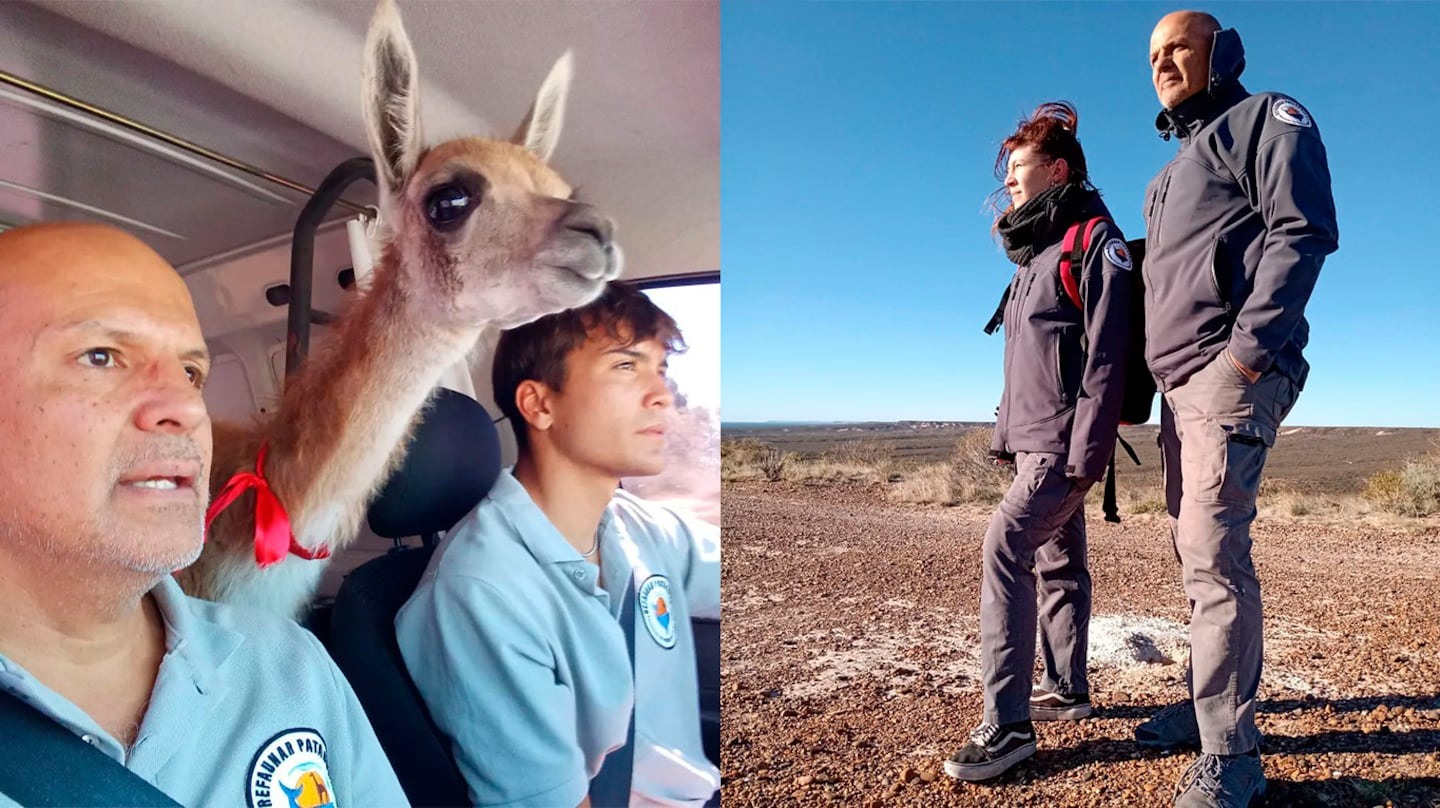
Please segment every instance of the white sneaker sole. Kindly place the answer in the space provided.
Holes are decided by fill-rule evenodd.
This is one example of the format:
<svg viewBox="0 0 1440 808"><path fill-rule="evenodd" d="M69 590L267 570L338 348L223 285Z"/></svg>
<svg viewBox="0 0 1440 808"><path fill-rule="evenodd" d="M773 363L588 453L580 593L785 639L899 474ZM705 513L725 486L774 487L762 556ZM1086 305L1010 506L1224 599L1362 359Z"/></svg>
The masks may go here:
<svg viewBox="0 0 1440 808"><path fill-rule="evenodd" d="M1032 721L1056 721L1079 720L1090 716L1093 711L1092 705L1087 702L1067 707L1040 707L1032 705L1030 709L1030 717Z"/></svg>
<svg viewBox="0 0 1440 808"><path fill-rule="evenodd" d="M956 779L969 782L987 780L998 776L1036 753L1036 744L1032 741L997 759L978 764L962 765L949 760L944 761L944 770L947 775Z"/></svg>

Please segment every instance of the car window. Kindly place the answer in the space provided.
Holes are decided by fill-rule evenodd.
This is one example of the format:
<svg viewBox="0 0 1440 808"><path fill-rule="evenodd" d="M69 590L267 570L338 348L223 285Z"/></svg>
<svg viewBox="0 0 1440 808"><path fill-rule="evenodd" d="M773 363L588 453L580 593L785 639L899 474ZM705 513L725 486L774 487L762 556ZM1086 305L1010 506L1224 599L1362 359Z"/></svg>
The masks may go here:
<svg viewBox="0 0 1440 808"><path fill-rule="evenodd" d="M667 437L665 471L656 476L624 479L622 486L636 495L685 511L718 525L720 520L720 287L717 279L704 282L676 285L640 286L648 297L676 320L686 340L687 350L670 358L669 376L676 399L677 418Z"/></svg>

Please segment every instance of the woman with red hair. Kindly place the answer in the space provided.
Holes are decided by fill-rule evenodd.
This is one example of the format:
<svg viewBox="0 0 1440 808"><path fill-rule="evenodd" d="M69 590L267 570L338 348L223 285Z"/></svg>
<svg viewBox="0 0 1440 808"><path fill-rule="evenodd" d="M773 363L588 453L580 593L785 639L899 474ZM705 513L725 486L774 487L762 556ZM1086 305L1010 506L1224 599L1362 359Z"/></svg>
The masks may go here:
<svg viewBox="0 0 1440 808"><path fill-rule="evenodd" d="M1071 104L1056 101L1041 106L1004 141L997 158L996 230L1017 269L987 333L1004 324L1004 389L992 443L992 456L1015 467L1015 480L994 514L984 539L981 607L983 719L964 746L943 764L948 775L963 780L983 780L999 775L1036 752L1032 720L1075 720L1091 714L1086 668L1092 582L1087 568L1084 497L1109 465L1116 440L1130 336L1133 265L1123 237L1091 181L1077 134L1078 115ZM1038 687L1031 687L1038 624L1045 675Z"/></svg>

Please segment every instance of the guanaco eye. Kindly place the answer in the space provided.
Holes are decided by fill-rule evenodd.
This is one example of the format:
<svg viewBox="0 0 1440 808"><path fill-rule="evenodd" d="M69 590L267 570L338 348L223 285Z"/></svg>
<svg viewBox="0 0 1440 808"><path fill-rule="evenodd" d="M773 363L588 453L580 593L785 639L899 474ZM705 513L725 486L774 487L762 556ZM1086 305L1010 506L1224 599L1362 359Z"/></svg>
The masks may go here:
<svg viewBox="0 0 1440 808"><path fill-rule="evenodd" d="M458 184L447 184L438 187L430 192L425 201L425 212L430 223L438 229L447 230L458 227L472 211L479 201L478 197L473 196L466 188Z"/></svg>
<svg viewBox="0 0 1440 808"><path fill-rule="evenodd" d="M441 232L450 232L457 229L480 207L489 183L482 174L465 167L459 167L447 179L431 188L424 198L424 214L432 227Z"/></svg>

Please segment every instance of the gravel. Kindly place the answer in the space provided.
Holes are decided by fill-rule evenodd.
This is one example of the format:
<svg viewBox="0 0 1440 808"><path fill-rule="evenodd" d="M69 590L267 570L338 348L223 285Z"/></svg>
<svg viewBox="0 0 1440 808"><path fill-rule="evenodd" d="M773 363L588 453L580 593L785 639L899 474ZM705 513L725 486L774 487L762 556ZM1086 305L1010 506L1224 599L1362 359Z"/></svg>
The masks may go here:
<svg viewBox="0 0 1440 808"><path fill-rule="evenodd" d="M1104 524L1092 502L1090 553L1095 596L1090 661L1095 715L1087 721L1040 723L1037 757L989 784L963 784L944 775L939 766L979 721L979 548L989 508L908 506L889 503L878 486L736 483L725 486L722 515L725 541L722 671L722 795L725 806L820 805L1169 805L1175 783L1194 755L1141 752L1130 733L1151 711L1182 698L1188 607L1163 516L1129 515L1121 525ZM1440 618L1436 614L1440 519L1399 527L1389 524L1258 521L1252 531L1266 610L1265 663L1259 717L1272 805L1440 806Z"/></svg>

